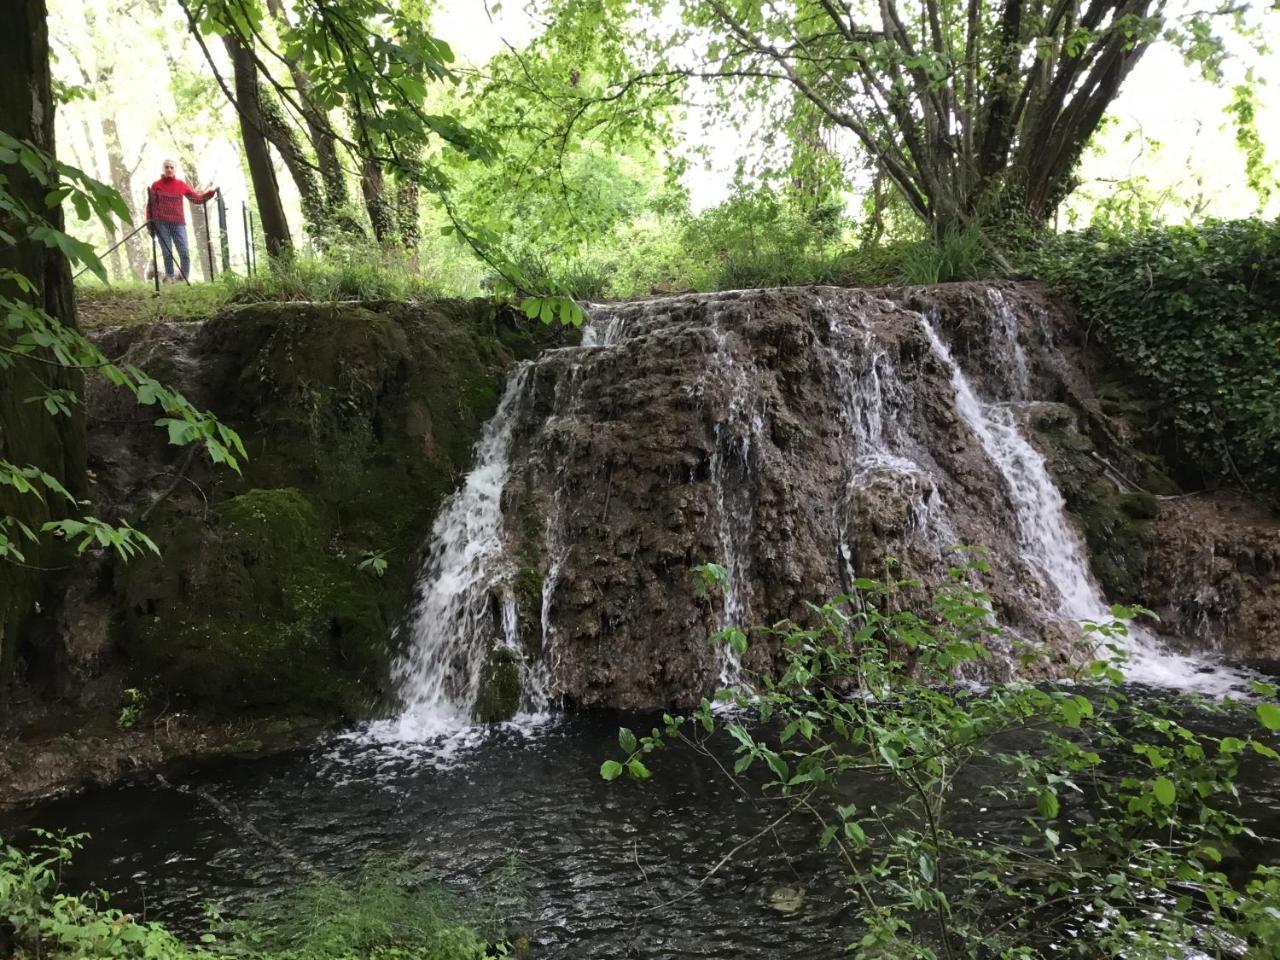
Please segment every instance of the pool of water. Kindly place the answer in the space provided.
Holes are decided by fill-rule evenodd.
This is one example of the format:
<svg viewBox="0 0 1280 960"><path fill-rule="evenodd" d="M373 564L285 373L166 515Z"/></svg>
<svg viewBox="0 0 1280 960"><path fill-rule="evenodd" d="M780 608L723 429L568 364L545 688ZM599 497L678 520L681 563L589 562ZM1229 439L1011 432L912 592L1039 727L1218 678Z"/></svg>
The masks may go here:
<svg viewBox="0 0 1280 960"><path fill-rule="evenodd" d="M512 863L526 890L510 926L529 935L540 958L839 958L856 929L835 860L815 848L816 827L804 820L786 821L706 876L727 853L774 821L783 808L721 775L713 762L682 748L656 755L652 781L604 783L597 774L602 760L617 754L616 735L620 723L647 730L653 718L600 712L410 745L378 743L343 735L283 756L220 764L167 780L153 777L52 802L7 818L0 827L9 837L26 824L91 833L65 880L71 889L95 884L114 892L113 903L192 932L201 927L203 901L220 900L228 912L305 881L314 871L337 875L379 855L407 858L468 898L484 897L493 876ZM1280 771L1247 761L1241 786L1261 840L1245 854L1251 862L1280 860ZM980 831L1013 836L1022 832L1022 809L982 806ZM776 910L771 897L780 887L805 888L801 909L791 914ZM877 787L850 787L850 799L869 806Z"/></svg>

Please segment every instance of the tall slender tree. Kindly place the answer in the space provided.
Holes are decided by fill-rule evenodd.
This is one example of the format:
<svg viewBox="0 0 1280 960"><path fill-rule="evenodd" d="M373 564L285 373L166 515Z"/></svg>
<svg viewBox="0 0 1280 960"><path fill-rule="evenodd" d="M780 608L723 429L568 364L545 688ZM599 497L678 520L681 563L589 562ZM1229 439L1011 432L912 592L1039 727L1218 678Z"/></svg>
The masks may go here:
<svg viewBox="0 0 1280 960"><path fill-rule="evenodd" d="M74 407L68 416L49 418L41 404L25 402L50 390L80 390L82 377L76 369L43 363L39 356L0 363L0 461L18 465L34 464L79 497L86 489L84 417ZM0 34L0 130L53 156L55 103L50 73L47 16L44 0L15 0L6 6L6 28ZM41 308L58 323L75 326L74 293L67 260L58 247L28 240L25 227L9 207L0 208L0 229L12 239L0 244L0 294ZM57 593L57 582L42 568L59 567L63 549L56 541L45 539L28 547L25 564L0 563L0 697L18 656L17 640ZM13 157L0 158L7 193L20 206L41 212L48 224L61 228L62 212L47 205L48 187ZM16 493L14 487L0 485L0 518L14 518L35 529L52 516L50 502ZM31 290L16 280L21 277L34 282Z"/></svg>

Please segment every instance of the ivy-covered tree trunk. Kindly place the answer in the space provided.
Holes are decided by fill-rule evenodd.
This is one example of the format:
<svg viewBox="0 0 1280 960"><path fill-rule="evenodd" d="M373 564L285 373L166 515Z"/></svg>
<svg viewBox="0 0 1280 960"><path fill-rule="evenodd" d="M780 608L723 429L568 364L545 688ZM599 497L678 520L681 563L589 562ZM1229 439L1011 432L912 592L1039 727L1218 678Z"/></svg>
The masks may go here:
<svg viewBox="0 0 1280 960"><path fill-rule="evenodd" d="M305 121L325 195L324 204L327 212L332 215L346 206L349 201L347 182L338 157L336 139L327 118L314 101L311 77L298 61L291 59L288 64L288 70L299 102L305 112ZM281 0L267 0L268 9L280 24L287 24L288 18Z"/></svg>
<svg viewBox="0 0 1280 960"><path fill-rule="evenodd" d="M235 36L227 35L223 39L232 62L238 113L247 162L259 213L259 222L265 238L269 256L274 257L286 254L293 248L266 137L263 132L263 123L259 103L259 82L256 66L250 53Z"/></svg>
<svg viewBox="0 0 1280 960"><path fill-rule="evenodd" d="M415 252L419 246L421 239L421 227L419 201L419 184L413 178L397 173L396 178L396 208L395 212L400 242L408 251ZM416 163L420 153L420 148L410 148L405 151L405 160Z"/></svg>
<svg viewBox="0 0 1280 960"><path fill-rule="evenodd" d="M17 465L34 464L58 479L76 496L83 496L86 488L85 423L81 415L50 417L41 404L24 402L51 387L82 390L80 374L33 360L20 360L0 370L0 457ZM0 32L0 129L54 154L54 101L51 88L45 0L14 0L6 6L6 29ZM48 617L57 600L54 577L41 568L60 568L65 551L53 540L44 537L39 545L29 544L24 567L0 559L0 700L2 704L23 644ZM15 243L0 244L0 271L13 271L38 285L35 293L25 294L10 282L0 280L0 290L8 297L27 297L64 324L75 324L73 292L68 262L55 248L21 239ZM36 529L50 517L45 506L33 496L18 496L6 488L0 494L0 516L14 516ZM16 164L3 167L9 193L32 209L45 209L46 189ZM22 239L26 234L0 212L0 228ZM49 209L46 219L60 227L61 212Z"/></svg>
<svg viewBox="0 0 1280 960"><path fill-rule="evenodd" d="M286 117L276 100L258 83L258 106L262 133L280 155L298 191L304 219L310 234L315 235L323 229L325 218L325 201L321 186L312 162L306 155L297 133Z"/></svg>
<svg viewBox="0 0 1280 960"><path fill-rule="evenodd" d="M392 241L396 231L395 214L392 204L388 198L384 174L380 165L374 160L366 158L362 163L361 174L361 187L366 207L375 238L380 244Z"/></svg>

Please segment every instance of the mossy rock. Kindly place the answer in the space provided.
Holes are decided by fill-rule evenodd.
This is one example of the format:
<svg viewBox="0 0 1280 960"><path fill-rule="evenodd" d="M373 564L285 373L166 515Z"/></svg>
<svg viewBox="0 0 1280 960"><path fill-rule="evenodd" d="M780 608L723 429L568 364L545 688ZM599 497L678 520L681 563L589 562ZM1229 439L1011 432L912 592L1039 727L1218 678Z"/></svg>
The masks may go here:
<svg viewBox="0 0 1280 960"><path fill-rule="evenodd" d="M213 508L208 523L172 510L157 531L168 560L135 563L124 572L127 613L125 646L137 682L182 702L216 713L285 708L327 715L358 716L367 713L375 700L386 657L385 643L388 627L378 605L376 589L351 560L328 554L315 508L299 490L289 488L278 490L251 490Z"/></svg>
<svg viewBox="0 0 1280 960"><path fill-rule="evenodd" d="M1096 446L1091 438L1077 429L1074 411L1064 405L1053 405L1039 412L1034 421L1038 440L1052 474L1063 495L1068 513L1072 516L1085 541L1092 571L1109 599L1118 602L1141 602L1140 589L1151 535L1150 521L1158 512L1158 502L1151 494L1140 491L1123 492L1105 474L1103 464L1095 458Z"/></svg>
<svg viewBox="0 0 1280 960"><path fill-rule="evenodd" d="M538 659L542 654L542 629L543 577L535 567L525 567L518 571L513 583L516 606L519 638L526 658L531 661Z"/></svg>
<svg viewBox="0 0 1280 960"><path fill-rule="evenodd" d="M164 553L164 560L135 562L117 571L124 603L121 643L133 674L131 682L203 713L307 713L324 718L365 716L385 697L393 630L411 597L420 551L440 505L470 466L473 446L496 406L512 363L554 341L547 329L478 300L430 303L250 304L227 311L203 324L190 347L194 382L178 384L240 433L248 452L241 477L223 470L189 475L202 493L182 484L146 523ZM387 560L383 576L357 570L361 557L375 553ZM149 472L172 466L142 464Z"/></svg>
<svg viewBox="0 0 1280 960"><path fill-rule="evenodd" d="M478 695L473 711L474 720L483 723L496 723L511 719L519 710L522 691L522 671L519 655L508 646L495 646L486 657L482 667Z"/></svg>

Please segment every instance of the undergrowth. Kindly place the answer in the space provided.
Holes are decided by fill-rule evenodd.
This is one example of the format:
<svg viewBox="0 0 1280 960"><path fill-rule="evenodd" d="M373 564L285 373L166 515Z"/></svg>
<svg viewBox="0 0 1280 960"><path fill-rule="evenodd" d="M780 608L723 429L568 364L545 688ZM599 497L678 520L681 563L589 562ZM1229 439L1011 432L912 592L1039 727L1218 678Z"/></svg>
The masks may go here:
<svg viewBox="0 0 1280 960"><path fill-rule="evenodd" d="M0 843L0 955L15 960L300 960L474 960L521 956L524 940L504 941L498 898L491 907L466 906L445 887L397 860L369 862L354 878L313 880L281 898L253 906L245 919L227 923L214 915L210 931L201 936L199 945L186 944L161 924L145 921L110 905L109 895L101 891L75 895L63 891L60 877L84 837L39 833L27 851ZM509 901L512 888L505 878L499 894Z"/></svg>
<svg viewBox="0 0 1280 960"><path fill-rule="evenodd" d="M1065 289L1080 310L1083 327L1107 348L1106 355L1159 403L1152 406L1149 428L1152 439L1169 461L1181 467L1187 482L1242 487L1280 503L1280 309L1280 222L1250 220L1155 228L1134 232L1092 230L1049 237L1025 258L1030 271Z"/></svg>

